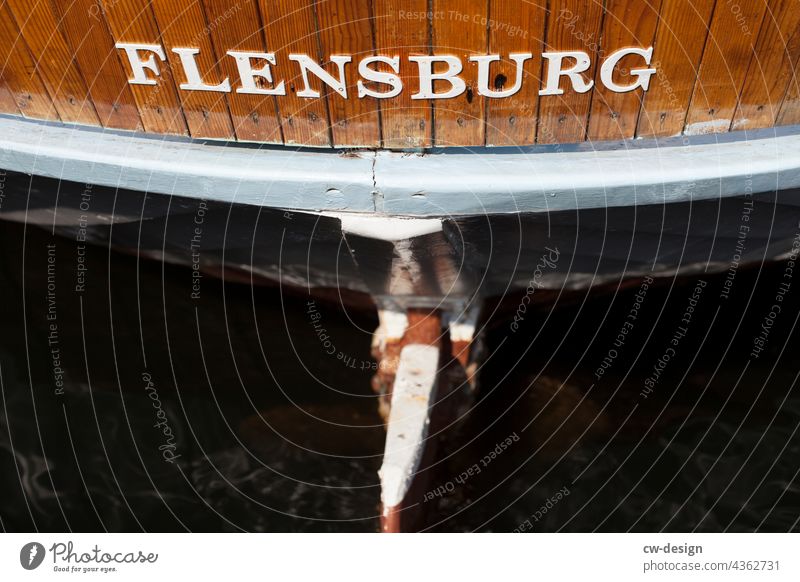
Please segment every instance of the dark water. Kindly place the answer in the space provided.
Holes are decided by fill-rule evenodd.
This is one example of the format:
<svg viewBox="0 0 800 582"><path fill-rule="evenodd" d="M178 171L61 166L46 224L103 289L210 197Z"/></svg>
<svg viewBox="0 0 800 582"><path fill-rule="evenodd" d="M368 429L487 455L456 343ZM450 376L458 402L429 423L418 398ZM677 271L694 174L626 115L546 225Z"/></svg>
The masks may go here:
<svg viewBox="0 0 800 582"><path fill-rule="evenodd" d="M377 474L384 435L370 383L370 335L378 322L370 309L343 309L333 300L314 300L338 356L327 354L311 327L306 296L291 291L201 278L199 299L191 299L192 271L88 246L84 290L76 293L77 244L34 228L0 222L0 286L2 299L0 453L0 518L6 531L377 531L379 494ZM481 371L481 390L459 441L450 444L436 474L444 494L430 502L430 529L438 531L511 531L520 527L541 531L779 531L798 530L800 514L800 395L796 386L800 366L798 333L800 281L781 294L781 313L770 320L759 358L750 355L785 278L785 263L738 271L729 299L719 298L726 276L705 277L698 293L697 278L666 282L643 293L638 281L626 288L572 293L535 302L518 332L511 332L507 318L496 315L486 321L487 359ZM628 318L639 294L641 304L634 321ZM633 321L622 341L618 338L626 321Z"/></svg>

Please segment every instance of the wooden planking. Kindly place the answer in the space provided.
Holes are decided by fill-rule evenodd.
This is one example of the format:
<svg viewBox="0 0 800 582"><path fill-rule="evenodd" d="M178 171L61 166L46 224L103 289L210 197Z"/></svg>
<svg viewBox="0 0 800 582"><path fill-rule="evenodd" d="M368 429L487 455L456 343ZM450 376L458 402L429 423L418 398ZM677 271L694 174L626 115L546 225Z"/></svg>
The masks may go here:
<svg viewBox="0 0 800 582"><path fill-rule="evenodd" d="M737 0L736 5L718 1L688 114L684 133L690 135L727 132L730 127L738 100L740 90L752 58L759 30L766 8L766 0Z"/></svg>
<svg viewBox="0 0 800 582"><path fill-rule="evenodd" d="M356 85L358 78L358 62L365 57L374 54L374 43L372 31L372 22L371 3L363 0L316 0L320 46L323 55L352 55L353 61L346 66L348 100L330 90L327 91L328 108L330 113L333 141L335 146L380 146L381 141L380 132L379 107L377 100L371 97L358 98ZM325 69L334 77L338 77L338 67L329 62L324 62ZM375 90L381 90L379 86L369 86Z"/></svg>
<svg viewBox="0 0 800 582"><path fill-rule="evenodd" d="M305 99L295 95L304 82L296 65L287 58L290 53L297 53L310 55L319 55L313 4L311 0L258 0L264 25L268 51L276 53L276 71L281 71L281 77L286 83L287 95L280 98L278 109L285 143L315 146L331 145L328 109L324 99ZM312 79L312 86L321 91L320 83Z"/></svg>
<svg viewBox="0 0 800 582"><path fill-rule="evenodd" d="M795 68L800 60L800 11L796 0L770 0L769 6L755 50L755 56L752 61L740 97L732 128L734 130L752 129L772 126L775 122Z"/></svg>
<svg viewBox="0 0 800 582"><path fill-rule="evenodd" d="M532 53L534 57L525 63L522 89L510 98L487 99L486 130L486 145L523 145L533 143L536 133L539 93L546 18L546 0L529 0L513 3L502 0L492 0L489 9L491 24L489 34L489 54L500 54L501 60L491 69L490 88L495 89L513 87L516 79L517 66L509 57L510 53ZM504 76L506 83L500 82Z"/></svg>
<svg viewBox="0 0 800 582"><path fill-rule="evenodd" d="M95 125L99 125L99 121L88 93L86 85L72 57L72 52L64 38L57 29L57 22L49 0L7 0L7 4L13 15L24 40L31 52L36 67L45 85L62 120L68 122Z"/></svg>
<svg viewBox="0 0 800 582"><path fill-rule="evenodd" d="M430 23L428 17L428 0L375 0L375 29L377 54L400 57L400 76L404 85L404 91L396 98L381 100L381 116L383 135L383 146L390 148L422 148L432 146L432 109L430 103L411 99L411 95L419 91L419 84L416 69L408 60L409 55L430 55Z"/></svg>
<svg viewBox="0 0 800 582"><path fill-rule="evenodd" d="M196 56L196 62L202 80L209 85L217 85L225 79L218 66L213 52L202 5L199 0L187 0L183 2L175 2L171 0L152 0L152 6L168 60L171 61L175 80L179 85L188 82L179 56L171 51L176 48L198 48L200 52ZM215 138L232 139L234 135L226 93L210 91L196 91L179 90L179 95L188 127L192 136L199 138Z"/></svg>
<svg viewBox="0 0 800 582"><path fill-rule="evenodd" d="M20 115L20 111L16 104L14 96L10 90L4 84L0 75L0 113L15 115Z"/></svg>
<svg viewBox="0 0 800 582"><path fill-rule="evenodd" d="M52 0L59 23L59 27L73 52L76 61L85 81L101 125L112 128L132 130L140 129L141 123L137 107L126 76L119 60L114 43L96 0Z"/></svg>
<svg viewBox="0 0 800 582"><path fill-rule="evenodd" d="M602 35L602 52L606 58L617 51L631 46L645 48L653 46L657 26L660 0L607 0ZM600 140L630 139L635 136L639 112L641 108L644 92L641 88L628 93L616 93L605 87L600 78L600 68L598 65L595 77L595 84L588 130L588 140ZM640 56L631 55L621 60L617 66L613 80L622 85L634 83L637 79L628 72L633 70L650 68Z"/></svg>
<svg viewBox="0 0 800 582"><path fill-rule="evenodd" d="M282 143L281 130L277 115L275 96L242 94L235 92L238 85L238 70L234 60L224 52L232 50L248 52L266 52L258 8L256 0L204 0L205 8L217 60L224 75L231 79L232 91L228 96L231 116L237 138L241 140L274 143ZM274 88L274 83L264 85L264 87ZM264 62L253 66L258 69Z"/></svg>
<svg viewBox="0 0 800 582"><path fill-rule="evenodd" d="M4 0L0 0L0 87L12 95L16 106L24 116L37 119L52 120L58 120L59 116L48 94L43 82L38 75L31 56L19 33L9 9Z"/></svg>
<svg viewBox="0 0 800 582"><path fill-rule="evenodd" d="M158 61L160 74L156 85L131 85L131 90L134 96L144 128L147 132L186 135L187 131L185 120L174 82L171 68L168 62ZM101 0L105 16L113 36L116 42L161 44L157 25L149 4L148 0ZM123 54L122 60L128 77L132 79L132 72L129 64Z"/></svg>
<svg viewBox="0 0 800 582"><path fill-rule="evenodd" d="M592 58L592 65L583 75L586 80L594 79L603 10L603 2L598 0L551 0L546 37L546 51L584 51ZM591 92L581 94L574 91L568 77L562 77L560 87L566 92L561 95L549 95L540 97L539 116L537 139L538 143L563 143L584 141L591 100Z"/></svg>
<svg viewBox="0 0 800 582"><path fill-rule="evenodd" d="M777 126L800 124L800 63L795 69L791 78L788 89L776 121Z"/></svg>
<svg viewBox="0 0 800 582"><path fill-rule="evenodd" d="M485 97L478 94L476 80L477 64L469 62L469 56L486 54L488 46L488 0L432 0L433 22L433 55L454 55L461 58L464 70L462 76L467 84L467 90L458 97L446 100L434 99L434 138L437 146L468 146L483 145L485 140Z"/></svg>
<svg viewBox="0 0 800 582"><path fill-rule="evenodd" d="M654 46L653 65L658 71L652 80L639 116L637 136L652 138L678 135L682 133L710 26L715 0L662 0L661 17Z"/></svg>

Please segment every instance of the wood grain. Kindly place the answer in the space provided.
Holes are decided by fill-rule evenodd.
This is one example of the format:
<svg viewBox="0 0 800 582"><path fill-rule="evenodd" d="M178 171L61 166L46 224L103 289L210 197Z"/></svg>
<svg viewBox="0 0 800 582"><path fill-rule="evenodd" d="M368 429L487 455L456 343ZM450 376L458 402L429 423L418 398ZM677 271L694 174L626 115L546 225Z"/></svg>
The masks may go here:
<svg viewBox="0 0 800 582"><path fill-rule="evenodd" d="M637 136L652 138L678 135L682 133L706 41L716 0L662 0L660 21L654 47L653 65L658 70L645 96L638 123Z"/></svg>
<svg viewBox="0 0 800 582"><path fill-rule="evenodd" d="M602 51L605 59L620 49L635 47L647 48L653 46L658 20L660 0L607 0L602 36ZM595 86L589 124L588 139L594 141L622 139L630 139L635 135L644 92L641 88L631 92L621 93L614 92L605 87L600 78L600 67L598 66L595 78ZM623 86L637 81L629 71L650 68L640 56L631 55L620 61L613 76L615 81Z"/></svg>
<svg viewBox="0 0 800 582"><path fill-rule="evenodd" d="M175 134L184 135L188 133L184 116L178 96L169 62L159 62L160 76L156 85L130 85L145 130L154 133ZM161 42L157 25L148 0L101 0L104 15L116 42L157 44ZM124 55L121 59L128 78L132 78L132 71Z"/></svg>
<svg viewBox="0 0 800 582"><path fill-rule="evenodd" d="M151 0L154 13L160 32L167 58L172 64L173 73L178 86L188 81L178 55L172 52L175 48L191 47L199 49L196 59L201 78L205 83L212 86L221 83L225 78L217 64L214 54L202 5L199 0L185 0L179 3L172 0ZM227 94L223 92L178 90L188 128L192 136L199 138L215 138L232 139L234 135L227 99Z"/></svg>
<svg viewBox="0 0 800 582"><path fill-rule="evenodd" d="M286 144L321 146L331 145L329 117L326 100L322 99L308 99L296 96L303 82L295 63L288 59L289 53L296 53L319 56L315 17L312 0L258 0L264 24L268 51L276 53L276 69L286 83L287 95L280 98L278 105L278 110ZM312 85L319 90L319 83L312 79Z"/></svg>
<svg viewBox="0 0 800 582"><path fill-rule="evenodd" d="M36 119L51 120L59 120L58 114L43 82L36 71L32 58L17 28L9 9L4 0L0 0L0 84L6 92L11 94L18 109L23 116Z"/></svg>
<svg viewBox="0 0 800 582"><path fill-rule="evenodd" d="M382 137L384 146L390 148L422 148L432 146L432 108L429 102L410 99L411 95L419 91L419 82L417 70L408 60L409 56L430 54L430 22L428 16L428 0L375 0L375 14L376 52L383 55L400 57L400 76L404 85L404 91L395 98L381 100Z"/></svg>
<svg viewBox="0 0 800 582"><path fill-rule="evenodd" d="M238 70L234 59L226 55L227 51L233 50L247 52L267 52L263 36L260 16L256 0L204 0L207 18L217 60L222 73L231 80L232 90L228 97L235 134L239 140L279 143L283 142L275 97L268 95L253 95L237 93L236 88L241 85L238 81ZM254 64L254 68L260 67L264 63ZM269 88L274 88L275 82L268 84Z"/></svg>
<svg viewBox="0 0 800 582"><path fill-rule="evenodd" d="M732 126L733 130L753 129L772 126L778 117L784 97L800 56L800 9L796 0L770 0L752 61L739 99L739 103Z"/></svg>
<svg viewBox="0 0 800 582"><path fill-rule="evenodd" d="M510 98L487 99L486 130L486 145L523 145L533 143L536 133L539 94L546 19L546 2L542 0L525 0L513 3L502 0L493 0L490 4L489 53L502 55L500 62L491 69L490 88L499 89L514 86L517 69L516 64L508 58L511 53L531 53L533 58L525 62L522 89Z"/></svg>
<svg viewBox="0 0 800 582"><path fill-rule="evenodd" d="M58 25L69 45L85 81L101 125L112 128L134 130L141 128L141 122L137 107L126 76L114 47L114 41L103 18L100 7L96 0L52 0L58 21Z"/></svg>
<svg viewBox="0 0 800 582"><path fill-rule="evenodd" d="M594 79L597 62L597 54L599 48L603 3L597 0L551 0L546 39L546 50L551 51L583 51L590 55L592 66L583 75L586 80ZM591 92L581 94L574 91L568 78L562 77L560 86L566 92L561 95L547 95L540 98L539 123L536 140L540 143L565 143L583 141L585 137L591 100Z"/></svg>
<svg viewBox="0 0 800 582"><path fill-rule="evenodd" d="M371 3L360 0L316 0L321 55L352 55L354 61L346 65L348 100L332 91L326 91L331 122L333 141L335 146L380 146L380 134L379 107L377 99L371 97L359 98L357 94L358 63L361 59L374 54ZM338 67L328 62L322 62L326 69L334 77L338 77Z"/></svg>
<svg viewBox="0 0 800 582"><path fill-rule="evenodd" d="M461 58L463 65L462 76L468 85L466 91L456 98L444 100L438 99L434 100L434 138L437 146L450 146L483 145L485 140L485 97L478 94L476 79L476 64L469 62L469 56L486 54L488 46L488 0L432 0L433 15L433 55L454 55Z"/></svg>
<svg viewBox="0 0 800 582"><path fill-rule="evenodd" d="M688 114L684 134L691 135L725 132L729 131L741 88L750 63L766 7L766 0L737 0L736 5L718 1Z"/></svg>
<svg viewBox="0 0 800 582"><path fill-rule="evenodd" d="M24 40L31 52L36 67L50 95L62 121L92 125L100 124L83 79L72 57L72 52L64 38L58 30L56 19L49 0L7 0L7 4L13 15Z"/></svg>
<svg viewBox="0 0 800 582"><path fill-rule="evenodd" d="M800 63L795 68L792 76L790 80L789 86L776 121L777 125L782 126L800 124Z"/></svg>

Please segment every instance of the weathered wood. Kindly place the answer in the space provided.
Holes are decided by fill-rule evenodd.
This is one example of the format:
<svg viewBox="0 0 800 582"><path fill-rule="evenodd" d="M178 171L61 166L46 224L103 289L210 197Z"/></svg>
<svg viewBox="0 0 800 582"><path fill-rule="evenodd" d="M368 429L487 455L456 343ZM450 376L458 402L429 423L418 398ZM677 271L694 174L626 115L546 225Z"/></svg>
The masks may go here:
<svg viewBox="0 0 800 582"><path fill-rule="evenodd" d="M707 37L716 0L663 0L652 62L658 72L651 82L650 87L644 98L644 102L639 117L637 133L638 137L661 137L678 135L682 133Z"/></svg>
<svg viewBox="0 0 800 582"><path fill-rule="evenodd" d="M408 57L415 55L430 55L431 25L428 15L428 0L375 0L375 15L376 53L400 57L400 77L406 89L399 96L381 101L382 135L383 146L390 148L422 148L432 146L432 108L430 102L411 99L411 95L419 91L419 84L416 70L409 64Z"/></svg>
<svg viewBox="0 0 800 582"><path fill-rule="evenodd" d="M13 14L22 36L31 51L37 72L39 73L53 101L54 105L63 121L93 125L98 125L99 121L82 77L72 58L72 52L66 41L57 28L57 22L48 0L7 0L7 4Z"/></svg>
<svg viewBox="0 0 800 582"><path fill-rule="evenodd" d="M163 43L167 58L171 62L176 82L180 85L188 82L184 69L180 64L180 57L172 51L177 48L197 48L200 52L194 57L201 78L208 86L215 86L223 82L225 78L216 62L202 6L198 0L189 0L177 3L171 0L152 0L152 5ZM234 138L234 133L225 92L179 90L179 94L188 126L192 137L225 138Z"/></svg>
<svg viewBox="0 0 800 582"><path fill-rule="evenodd" d="M742 85L754 52L756 41L767 5L765 0L737 0L737 3L718 2L715 12L688 114L684 133L690 135L727 132L730 128Z"/></svg>
<svg viewBox="0 0 800 582"><path fill-rule="evenodd" d="M0 84L13 98L16 106L22 115L36 119L53 120L58 120L59 116L45 87L36 70L31 56L17 28L9 9L4 0L0 0L0 64Z"/></svg>
<svg viewBox="0 0 800 582"><path fill-rule="evenodd" d="M501 54L501 60L492 68L490 89L512 88L516 82L517 66L508 56L513 53L529 53L534 56L525 62L522 88L513 97L506 99L487 99L486 140L487 145L521 145L530 144L535 140L539 99L539 93L546 18L546 2L542 0L527 0L523 2L509 2L501 0L493 0L490 4L489 54Z"/></svg>
<svg viewBox="0 0 800 582"><path fill-rule="evenodd" d="M478 94L475 74L476 64L469 62L469 56L486 54L488 46L488 0L433 0L432 5L433 17L432 54L437 55L455 55L461 57L464 73L463 77L466 82L466 91L457 97L450 99L434 99L434 138L437 146L447 146L484 145L485 136L485 97Z"/></svg>
<svg viewBox="0 0 800 582"><path fill-rule="evenodd" d="M359 98L356 85L358 77L358 61L367 56L374 54L371 3L360 0L317 0L316 7L321 51L323 55L352 55L354 61L345 66L348 98L345 99L334 91L326 90L331 122L334 146L380 146L380 134L379 107L376 99L371 97ZM324 62L326 70L333 76L338 78L338 67L330 62Z"/></svg>
<svg viewBox="0 0 800 582"><path fill-rule="evenodd" d="M0 111L11 114L167 134L308 146L423 148L434 146L529 145L535 143L570 143L731 131L800 123L800 14L794 0L602 0L237 0L0 0ZM466 90L450 99L412 99L420 90L418 56L458 57ZM656 68L647 91L617 92L600 75L602 63L618 49L652 47L655 51L649 67L639 55L628 55L613 69L613 80L624 87L632 69ZM263 89L274 89L282 82L287 94L238 93L243 81L232 51L275 54L272 83L256 73L252 80ZM558 94L545 90L550 63L544 52L585 52L591 61L575 85L593 84L592 89L576 91L568 74L560 77ZM402 92L385 100L368 92L388 93L392 84L361 78L360 60L373 55L397 60ZM147 49L132 58L152 59L159 70L138 69L151 84L132 83L134 72L128 55L114 43L141 43L164 49L165 61ZM200 90L179 87L190 79L181 58L173 49L194 49ZM327 84L310 71L307 96L298 55L335 78ZM345 66L347 100L332 87L338 75L337 55L351 58ZM373 62L365 66L377 73L394 73L394 62ZM518 59L524 59L521 89L500 97L516 87ZM448 80L433 81L438 94L450 88ZM255 56L251 64L257 72L268 60ZM433 74L444 72L444 63L437 63ZM469 58L490 55L480 64ZM567 56L564 69L575 62ZM366 93L359 97L359 80Z"/></svg>
<svg viewBox="0 0 800 582"><path fill-rule="evenodd" d="M286 144L295 144L317 146L331 145L328 109L324 99L307 99L297 96L297 91L301 90L303 81L301 76L288 57L290 53L299 53L319 56L319 49L316 32L316 22L312 0L259 0L265 31L268 50L276 53L276 70L281 70L286 84L287 95L281 98L278 104L280 120ZM314 88L321 90L321 83L312 78L311 83Z"/></svg>
<svg viewBox="0 0 800 582"><path fill-rule="evenodd" d="M239 85L238 78L238 70L235 60L229 57L225 53L232 50L246 52L263 53L267 52L263 36L261 20L256 0L204 0L209 28L220 70L232 82L232 92L228 94L231 116L235 133L239 140L272 143L282 143L282 136L277 114L277 104L274 96L242 94L236 91ZM275 83L264 82L264 87L274 89ZM261 62L253 67L260 68L265 63Z"/></svg>
<svg viewBox="0 0 800 582"><path fill-rule="evenodd" d="M134 130L141 128L141 121L134 97L114 46L114 41L103 18L100 6L96 0L52 0L60 29L68 42L85 81L101 125L112 128Z"/></svg>
<svg viewBox="0 0 800 582"><path fill-rule="evenodd" d="M598 52L600 45L600 34L603 11L603 4L594 0L551 0L546 39L546 50L551 51L583 51L589 54L592 60L591 66L582 76L588 81L594 79ZM566 92L561 95L548 95L540 97L540 109L537 137L538 143L558 143L583 141L586 134L592 92L580 93L572 90L569 79L562 77L559 87Z"/></svg>
<svg viewBox="0 0 800 582"><path fill-rule="evenodd" d="M775 123L790 81L800 60L800 10L796 1L790 0L770 0L762 28L739 101L732 128L733 130L752 129L771 126Z"/></svg>
<svg viewBox="0 0 800 582"><path fill-rule="evenodd" d="M605 58L619 50L633 46L645 48L652 47L657 26L660 0L607 0L602 35L602 50ZM644 91L640 88L631 92L621 93L613 92L601 83L599 67L595 77L595 87L593 95L588 134L588 139L596 141L633 138L635 134ZM632 55L621 60L614 75L614 81L622 85L633 84L637 79L630 72L634 70L651 68L645 64L640 56Z"/></svg>
<svg viewBox="0 0 800 582"><path fill-rule="evenodd" d="M186 123L180 102L178 98L171 68L168 62L159 62L160 77L156 85L130 85L145 130L152 133L187 134ZM148 0L101 0L103 12L116 42L155 44L160 43L159 31ZM123 58L124 68L129 79L133 77L128 60Z"/></svg>

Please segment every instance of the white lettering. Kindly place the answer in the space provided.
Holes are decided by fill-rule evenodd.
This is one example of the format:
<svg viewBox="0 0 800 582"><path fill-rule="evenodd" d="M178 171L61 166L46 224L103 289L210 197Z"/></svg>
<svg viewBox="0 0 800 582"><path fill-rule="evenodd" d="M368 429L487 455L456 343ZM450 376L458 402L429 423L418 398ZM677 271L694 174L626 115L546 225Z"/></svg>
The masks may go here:
<svg viewBox="0 0 800 582"><path fill-rule="evenodd" d="M591 60L587 53L580 51L567 51L565 52L550 52L543 53L543 57L548 60L548 68L545 87L540 91L540 95L560 95L565 92L560 88L560 80L562 76L568 76L575 91L579 93L585 93L592 89L594 83L593 79L587 82L581 73L587 71L591 65ZM563 70L563 62L565 58L575 59L575 64L569 69Z"/></svg>
<svg viewBox="0 0 800 582"><path fill-rule="evenodd" d="M275 53L240 52L242 51L228 51L227 55L235 58L241 82L241 86L237 88L236 92L243 94L268 95L286 95L285 84L282 80L278 85L273 88L263 88L258 86L255 81L256 76L264 79L272 86L273 80L270 66L276 64ZM265 61L264 67L258 69L252 69L252 62L255 58Z"/></svg>
<svg viewBox="0 0 800 582"><path fill-rule="evenodd" d="M504 98L512 96L520 91L523 83L524 69L524 62L530 59L534 56L530 53L512 53L508 57L516 63L516 72L515 83L510 89L502 90L493 90L489 88L490 68L491 63L500 60L500 55L488 55L474 56L470 57L470 61L478 63L478 94L492 98Z"/></svg>
<svg viewBox="0 0 800 582"><path fill-rule="evenodd" d="M202 79L195 58L201 51L196 48L175 48L171 51L179 55L187 81L188 82L180 84L180 88L186 90L221 92L231 92L231 87L230 82L227 78L218 85L207 85Z"/></svg>
<svg viewBox="0 0 800 582"><path fill-rule="evenodd" d="M418 63L420 89L418 93L413 94L411 98L415 100L428 99L445 99L457 97L466 90L466 83L458 76L463 67L460 58L453 56L410 56L408 60ZM450 83L450 89L442 93L434 93L434 83L438 80ZM433 73L433 66L435 62L446 64L448 68L443 73Z"/></svg>
<svg viewBox="0 0 800 582"><path fill-rule="evenodd" d="M399 57L390 58L381 56L371 56L362 60L359 65L359 75L365 80L389 85L391 90L383 92L379 92L368 88L362 80L357 81L358 94L358 98L371 97L383 99L395 97L401 93L403 86L401 79L397 74L382 72L371 69L369 65L375 62L383 63L389 65L395 73L399 73L400 59Z"/></svg>
<svg viewBox="0 0 800 582"><path fill-rule="evenodd" d="M321 93L311 88L308 75L309 71L324 83L330 87L343 98L347 99L347 88L345 76L345 65L351 61L353 57L340 55L332 55L329 60L338 66L338 79L337 79L324 70L314 59L306 55L296 54L289 54L289 60L297 62L300 66L304 84L304 90L298 92L297 96L308 98L319 98Z"/></svg>
<svg viewBox="0 0 800 582"><path fill-rule="evenodd" d="M128 80L130 84L148 85L157 85L156 80L149 78L146 71L148 70L155 74L155 76L160 76L159 66L154 56L158 56L162 61L166 60L166 56L162 47L159 45L132 43L116 43L116 48L124 50L128 59L133 75L133 79ZM147 51L153 53L145 61L140 58L139 51Z"/></svg>
<svg viewBox="0 0 800 582"><path fill-rule="evenodd" d="M649 88L649 84L652 76L656 73L656 69L651 68L645 69L637 69L629 71L631 75L637 77L637 81L629 85L619 85L614 82L613 77L614 70L618 64L625 56L632 55L637 55L643 57L646 65L650 65L653 53L653 46L647 49L633 48L622 49L609 56L602 66L600 73L602 83L609 89L614 92L623 93L633 91L640 87L646 92Z"/></svg>

